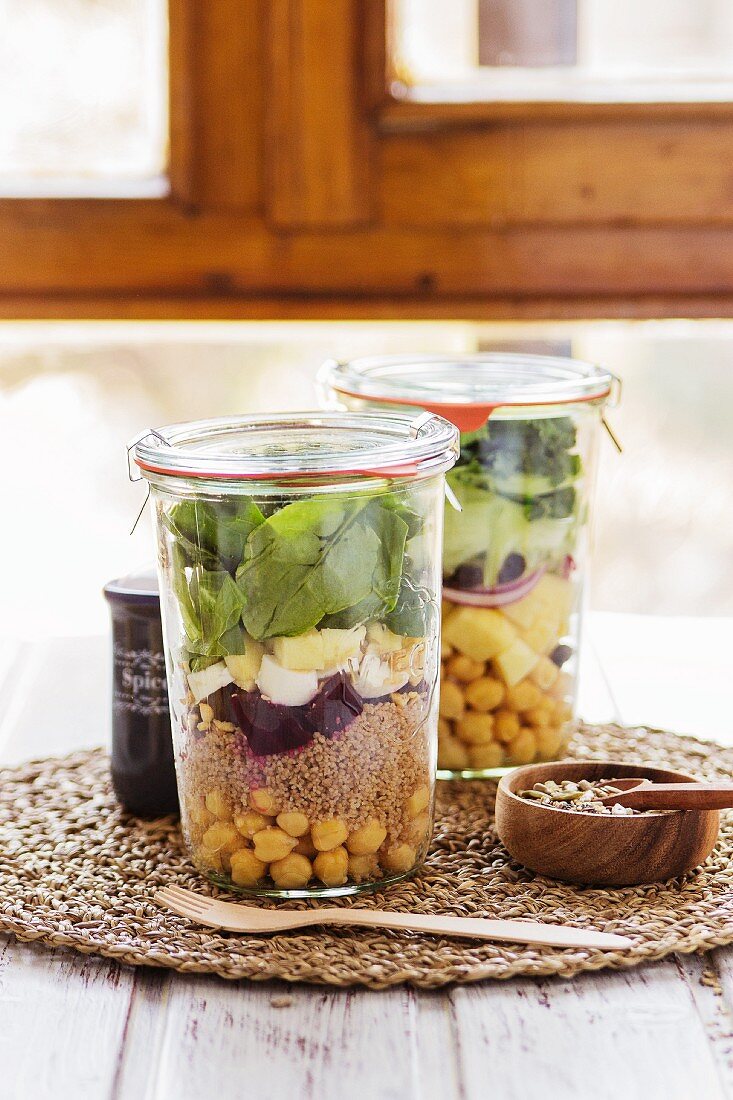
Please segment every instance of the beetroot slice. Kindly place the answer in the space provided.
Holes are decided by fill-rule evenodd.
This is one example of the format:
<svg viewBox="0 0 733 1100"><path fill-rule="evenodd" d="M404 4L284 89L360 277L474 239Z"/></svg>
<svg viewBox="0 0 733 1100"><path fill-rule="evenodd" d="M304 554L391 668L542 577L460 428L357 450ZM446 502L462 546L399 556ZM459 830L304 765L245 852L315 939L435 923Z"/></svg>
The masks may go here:
<svg viewBox="0 0 733 1100"><path fill-rule="evenodd" d="M328 738L336 737L363 711L363 702L344 673L337 673L324 682L315 698L304 706L290 707L273 703L262 697L259 691L246 692L238 689L231 696L232 709L237 723L242 730L253 753L259 756L281 753L305 747L312 741L315 732L320 732Z"/></svg>

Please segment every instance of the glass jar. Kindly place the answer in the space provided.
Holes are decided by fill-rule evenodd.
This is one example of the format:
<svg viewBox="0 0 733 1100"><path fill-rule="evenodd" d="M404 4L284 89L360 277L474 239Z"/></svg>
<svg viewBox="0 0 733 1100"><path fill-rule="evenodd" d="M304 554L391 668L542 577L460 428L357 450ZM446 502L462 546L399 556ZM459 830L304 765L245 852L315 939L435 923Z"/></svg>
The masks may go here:
<svg viewBox="0 0 733 1100"><path fill-rule="evenodd" d="M247 893L283 898L346 894L399 880L419 868L431 836L438 718L440 551L444 474L457 458L457 431L438 416L317 413L204 421L159 429L137 442L134 458L150 484L157 520L161 601L178 784L184 837L195 866L221 885Z"/></svg>
<svg viewBox="0 0 733 1100"><path fill-rule="evenodd" d="M615 381L609 371L572 359L504 354L487 354L461 357L370 358L323 365L319 378L324 403L354 410L409 407L442 414L460 428L460 459L448 475L444 538L440 717L438 765L440 777L494 778L513 766L562 757L574 725L582 590L586 571L587 536L599 426Z"/></svg>

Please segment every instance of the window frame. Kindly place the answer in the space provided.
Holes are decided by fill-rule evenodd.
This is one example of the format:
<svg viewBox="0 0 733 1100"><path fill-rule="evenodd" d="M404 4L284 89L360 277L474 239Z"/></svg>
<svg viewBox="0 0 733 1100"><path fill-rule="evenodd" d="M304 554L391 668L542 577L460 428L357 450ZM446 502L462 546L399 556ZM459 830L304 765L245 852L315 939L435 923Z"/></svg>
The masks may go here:
<svg viewBox="0 0 733 1100"><path fill-rule="evenodd" d="M170 0L170 194L157 199L0 199L0 318L416 318L473 319L733 316L733 129L733 103L419 102L401 93L390 67L390 14L388 0Z"/></svg>

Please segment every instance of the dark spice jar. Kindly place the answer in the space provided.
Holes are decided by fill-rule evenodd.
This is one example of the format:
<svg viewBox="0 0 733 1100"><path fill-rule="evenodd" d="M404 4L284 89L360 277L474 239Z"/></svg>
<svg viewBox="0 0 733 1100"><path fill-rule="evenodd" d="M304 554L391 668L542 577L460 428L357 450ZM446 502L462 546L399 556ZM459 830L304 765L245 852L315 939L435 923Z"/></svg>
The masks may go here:
<svg viewBox="0 0 733 1100"><path fill-rule="evenodd" d="M111 771L114 791L126 810L139 816L149 818L178 812L178 804L157 577L150 571L112 581L103 588L111 610L113 633L112 738Z"/></svg>

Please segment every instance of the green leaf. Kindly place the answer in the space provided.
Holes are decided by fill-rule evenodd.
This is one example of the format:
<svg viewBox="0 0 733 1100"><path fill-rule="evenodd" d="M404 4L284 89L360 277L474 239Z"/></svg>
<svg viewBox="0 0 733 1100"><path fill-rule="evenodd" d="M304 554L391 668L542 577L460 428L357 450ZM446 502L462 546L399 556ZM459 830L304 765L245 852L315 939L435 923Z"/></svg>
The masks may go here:
<svg viewBox="0 0 733 1100"><path fill-rule="evenodd" d="M318 625L353 625L384 614L394 607L398 596L408 524L384 498L352 498L292 502L252 531L248 540L243 561L237 572L237 582L245 595L244 626L257 640L279 635L296 636Z"/></svg>
<svg viewBox="0 0 733 1100"><path fill-rule="evenodd" d="M242 559L244 546L249 535L254 528L265 520L258 506L252 500L244 499L235 502L217 503L193 500L182 501L174 505L168 513L163 515L163 522L171 532L190 565L198 565L214 570L224 567L232 572Z"/></svg>

